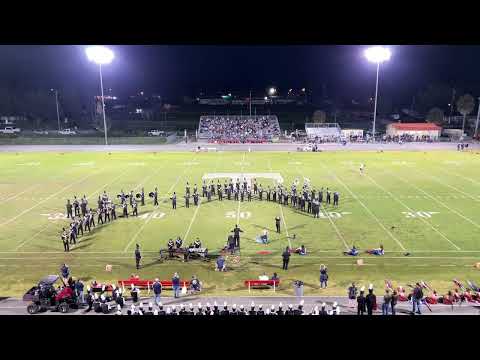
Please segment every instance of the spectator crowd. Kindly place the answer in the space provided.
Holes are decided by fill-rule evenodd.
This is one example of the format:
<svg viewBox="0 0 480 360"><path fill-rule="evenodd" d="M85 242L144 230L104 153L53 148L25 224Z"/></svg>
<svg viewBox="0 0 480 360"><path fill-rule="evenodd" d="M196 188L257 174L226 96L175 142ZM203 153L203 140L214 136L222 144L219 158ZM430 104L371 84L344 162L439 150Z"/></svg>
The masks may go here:
<svg viewBox="0 0 480 360"><path fill-rule="evenodd" d="M244 143L267 142L272 140L272 138L280 136L280 129L277 117L273 115L243 116L231 115L217 115L215 116L201 116L199 126L199 137L208 139L211 141L233 143Z"/></svg>

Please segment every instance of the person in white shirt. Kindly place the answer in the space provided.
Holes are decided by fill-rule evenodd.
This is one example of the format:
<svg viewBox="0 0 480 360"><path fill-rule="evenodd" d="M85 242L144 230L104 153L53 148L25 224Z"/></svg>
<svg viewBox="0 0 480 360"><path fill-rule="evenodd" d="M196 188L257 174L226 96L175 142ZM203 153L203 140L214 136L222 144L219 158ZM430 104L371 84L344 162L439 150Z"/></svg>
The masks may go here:
<svg viewBox="0 0 480 360"><path fill-rule="evenodd" d="M259 280L269 280L268 274L267 276L266 273L263 273L263 274L259 276Z"/></svg>

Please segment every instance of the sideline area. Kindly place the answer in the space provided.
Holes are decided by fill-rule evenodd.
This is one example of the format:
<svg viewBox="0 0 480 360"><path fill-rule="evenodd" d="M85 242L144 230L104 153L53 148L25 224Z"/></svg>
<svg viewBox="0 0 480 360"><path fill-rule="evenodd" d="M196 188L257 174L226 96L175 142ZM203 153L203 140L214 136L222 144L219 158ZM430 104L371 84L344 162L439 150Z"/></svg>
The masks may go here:
<svg viewBox="0 0 480 360"><path fill-rule="evenodd" d="M339 297L329 296L317 297L319 296L289 297L220 297L187 296L176 299L171 297L162 297L162 302L164 309L170 306L175 305L178 311L183 304L188 309L191 302L196 313L200 302L204 309L207 303L213 305L216 300L220 309L223 309L223 305L226 300L230 311L232 305L236 303L237 309L242 305L249 311L252 301L253 301L257 310L259 305L263 305L264 310L274 305L277 311L280 303L282 303L284 311L291 303L296 310L300 301L304 300L304 310L308 315L315 306L321 307L322 303L325 302L327 311L332 310L332 303L337 302L340 308L340 315L357 315L357 308L348 308L348 297ZM480 315L480 304L465 303L461 305L456 304L452 306L440 304L430 305L432 311L430 312L423 304L422 309L422 315ZM0 301L0 315L28 315L26 308L28 304L20 299L8 298ZM411 302L399 302L396 307L397 315L409 315L412 308ZM382 315L381 306L382 301L380 292L377 296L378 310L374 311L374 315ZM153 303L153 297L142 297L143 307L147 310L149 301ZM127 300L122 312L124 316L132 304L132 300ZM75 310L71 309L69 315L84 315L84 309ZM58 312L46 312L38 315L63 315ZM104 315L91 311L86 315ZM116 311L112 311L110 315L114 315ZM158 309L155 305L153 309Z"/></svg>

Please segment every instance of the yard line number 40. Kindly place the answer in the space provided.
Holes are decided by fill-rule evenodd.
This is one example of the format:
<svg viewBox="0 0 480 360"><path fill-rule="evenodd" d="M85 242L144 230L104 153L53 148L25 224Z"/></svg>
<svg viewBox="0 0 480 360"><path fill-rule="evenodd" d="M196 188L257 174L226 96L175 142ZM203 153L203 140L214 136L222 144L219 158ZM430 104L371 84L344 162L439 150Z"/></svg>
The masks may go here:
<svg viewBox="0 0 480 360"><path fill-rule="evenodd" d="M431 218L433 214L437 214L440 212L422 211L419 211L415 212L402 212L402 214L404 214L406 218Z"/></svg>

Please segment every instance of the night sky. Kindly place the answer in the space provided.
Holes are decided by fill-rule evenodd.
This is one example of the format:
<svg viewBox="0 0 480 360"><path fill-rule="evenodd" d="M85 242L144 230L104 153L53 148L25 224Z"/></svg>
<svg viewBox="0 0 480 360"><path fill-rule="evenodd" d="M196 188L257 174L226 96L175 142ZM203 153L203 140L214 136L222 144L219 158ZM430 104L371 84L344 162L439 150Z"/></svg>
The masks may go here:
<svg viewBox="0 0 480 360"><path fill-rule="evenodd" d="M312 91L315 98L321 94L322 84L326 85L328 97L359 99L374 95L375 79L375 65L367 62L363 55L364 46L185 46L122 46L111 46L117 56L113 63L104 67L104 88L113 88L113 94L121 97L143 90L148 93L153 92L173 101L184 95L195 96L202 90L210 94L223 91L247 93L250 88L261 90L270 85L275 85L283 95L288 89L305 87ZM480 46L433 46L392 46L392 59L381 67L380 81L380 94L388 94L396 104L410 104L413 95L430 83L440 83L460 87L476 96L480 95ZM88 62L84 53L84 46L20 46L2 45L0 49L0 86L21 89L68 88L82 97L94 96L99 88L98 69L95 64Z"/></svg>

